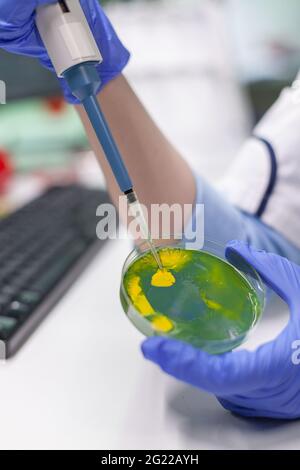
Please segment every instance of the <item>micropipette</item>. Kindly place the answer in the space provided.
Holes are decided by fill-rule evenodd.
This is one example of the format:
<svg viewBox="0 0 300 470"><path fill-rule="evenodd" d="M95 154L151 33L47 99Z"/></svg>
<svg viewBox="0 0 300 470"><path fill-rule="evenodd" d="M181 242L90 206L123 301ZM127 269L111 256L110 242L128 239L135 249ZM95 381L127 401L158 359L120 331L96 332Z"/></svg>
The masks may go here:
<svg viewBox="0 0 300 470"><path fill-rule="evenodd" d="M137 215L143 236L148 242L154 257L160 269L163 268L158 254L154 246L148 226L143 216L141 206L134 190L133 185L127 170L96 97L96 93L102 83L95 66L102 62L102 57L79 0L60 0L56 3L37 7L36 22L38 29L58 76L66 80L73 94L82 104L94 129L122 193L126 195L129 205Z"/></svg>

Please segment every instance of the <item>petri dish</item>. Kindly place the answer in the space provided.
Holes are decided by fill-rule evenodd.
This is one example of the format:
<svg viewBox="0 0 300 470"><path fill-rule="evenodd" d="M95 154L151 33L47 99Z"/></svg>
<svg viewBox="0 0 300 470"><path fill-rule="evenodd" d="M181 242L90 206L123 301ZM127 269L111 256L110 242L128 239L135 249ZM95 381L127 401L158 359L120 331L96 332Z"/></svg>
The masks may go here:
<svg viewBox="0 0 300 470"><path fill-rule="evenodd" d="M266 293L264 284L255 269L240 256L233 253L228 261L225 257L225 248L208 240L202 250L188 248L183 243L157 247L165 272L160 271L150 251L145 247L136 248L125 261L122 273L120 297L123 308L128 317L140 332L147 336L165 336L186 342L211 354L219 354L230 351L241 345L255 328L264 311Z"/></svg>

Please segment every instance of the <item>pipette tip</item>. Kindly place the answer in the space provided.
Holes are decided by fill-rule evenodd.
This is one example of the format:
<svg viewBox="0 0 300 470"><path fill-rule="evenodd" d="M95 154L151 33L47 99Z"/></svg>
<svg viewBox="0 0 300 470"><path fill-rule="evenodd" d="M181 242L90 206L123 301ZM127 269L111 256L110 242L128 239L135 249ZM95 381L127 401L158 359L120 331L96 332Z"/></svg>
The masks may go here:
<svg viewBox="0 0 300 470"><path fill-rule="evenodd" d="M149 228L144 216L143 211L136 194L134 190L132 189L125 192L129 205L132 209L132 215L137 218L140 226L141 231L144 237L148 244L154 258L160 270L163 270L163 267L158 251L157 251L153 242Z"/></svg>

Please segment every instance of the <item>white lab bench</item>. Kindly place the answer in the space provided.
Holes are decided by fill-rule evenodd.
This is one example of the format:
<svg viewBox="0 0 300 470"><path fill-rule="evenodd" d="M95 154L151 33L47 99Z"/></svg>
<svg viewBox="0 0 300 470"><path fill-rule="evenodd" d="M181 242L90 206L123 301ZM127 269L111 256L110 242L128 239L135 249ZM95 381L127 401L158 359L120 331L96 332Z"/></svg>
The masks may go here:
<svg viewBox="0 0 300 470"><path fill-rule="evenodd" d="M0 429L0 449L218 449L300 449L300 422L286 423L239 418L222 409L214 397L177 381L165 375L154 365L144 360L140 351L142 337L126 317L122 310L118 295L121 265L130 249L128 241L112 241L98 256L92 264L14 358L0 365L1 424ZM254 334L249 346L274 337L286 321L286 317L273 309L264 318Z"/></svg>

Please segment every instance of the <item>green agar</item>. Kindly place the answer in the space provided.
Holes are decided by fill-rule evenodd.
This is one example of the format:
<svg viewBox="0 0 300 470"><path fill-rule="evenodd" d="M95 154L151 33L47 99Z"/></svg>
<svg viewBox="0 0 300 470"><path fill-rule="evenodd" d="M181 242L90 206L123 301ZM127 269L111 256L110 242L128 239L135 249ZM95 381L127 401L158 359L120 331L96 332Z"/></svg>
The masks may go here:
<svg viewBox="0 0 300 470"><path fill-rule="evenodd" d="M262 306L256 291L244 276L232 266L218 257L204 251L188 250L177 248L162 248L158 252L164 268L163 272L159 270L151 252L143 255L130 265L123 279L123 286L126 293L127 301L121 289L121 298L124 309L129 315L129 311L133 306L135 312L151 325L151 334L166 335L184 341L213 353L220 353L234 348L241 344L248 332L257 321L262 311Z"/></svg>

